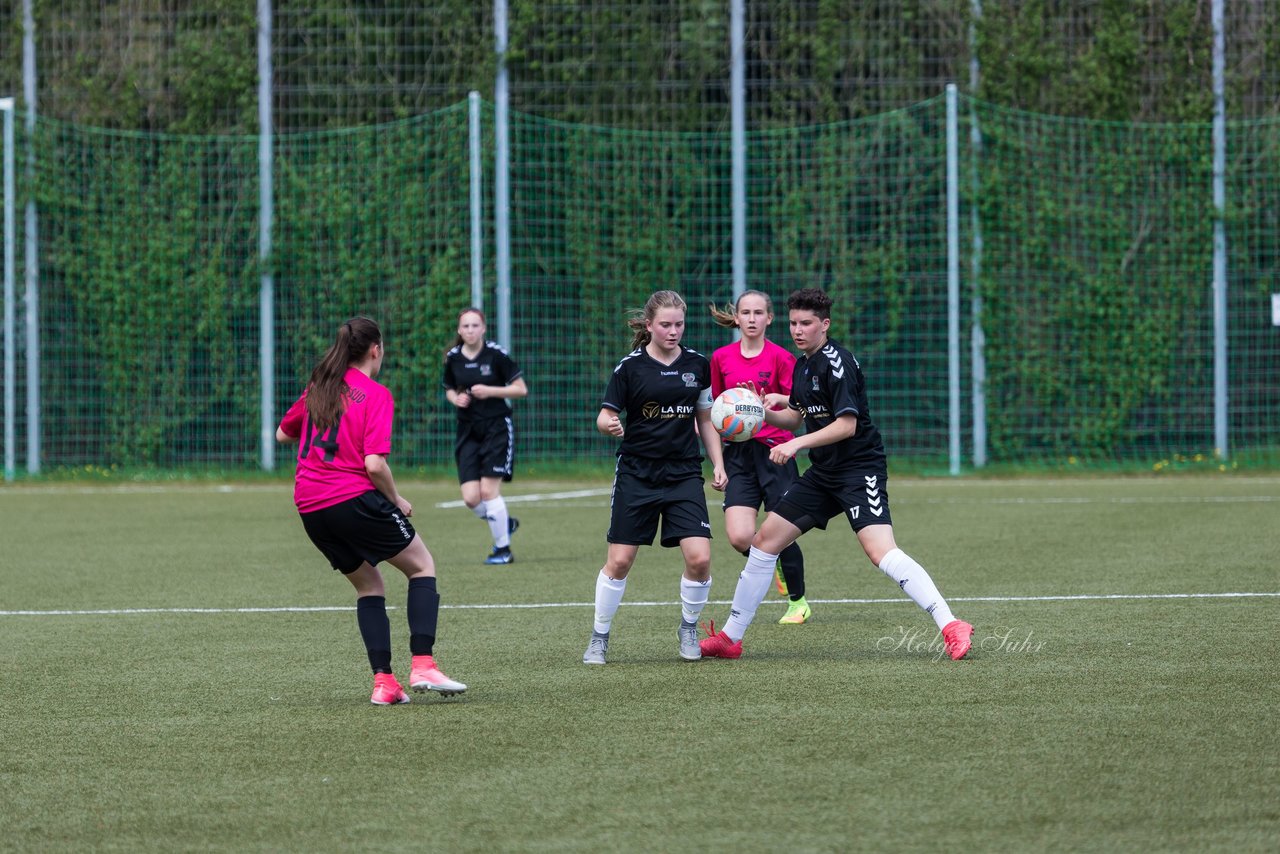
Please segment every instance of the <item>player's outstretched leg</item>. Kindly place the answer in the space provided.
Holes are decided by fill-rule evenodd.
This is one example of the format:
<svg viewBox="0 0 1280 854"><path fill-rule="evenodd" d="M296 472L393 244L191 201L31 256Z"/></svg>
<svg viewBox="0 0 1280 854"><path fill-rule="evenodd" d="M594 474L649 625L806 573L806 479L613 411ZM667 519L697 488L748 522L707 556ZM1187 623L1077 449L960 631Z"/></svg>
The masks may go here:
<svg viewBox="0 0 1280 854"><path fill-rule="evenodd" d="M945 649L952 660L959 660L965 657L971 649L972 624L956 619L928 573L922 566L899 548L894 547L879 562L879 568L899 585L904 592L933 618L943 636Z"/></svg>

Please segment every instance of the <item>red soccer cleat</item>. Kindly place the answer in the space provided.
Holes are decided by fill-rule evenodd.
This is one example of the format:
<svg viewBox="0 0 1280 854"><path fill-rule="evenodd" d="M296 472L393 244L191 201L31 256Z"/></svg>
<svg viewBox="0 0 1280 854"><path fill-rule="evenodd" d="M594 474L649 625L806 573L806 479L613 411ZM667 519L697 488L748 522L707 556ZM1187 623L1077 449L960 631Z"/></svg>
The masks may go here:
<svg viewBox="0 0 1280 854"><path fill-rule="evenodd" d="M698 643L703 657L733 659L739 658L742 653L742 640L734 641L723 631L715 632L714 621L710 621L709 625L704 625L704 629L709 635Z"/></svg>
<svg viewBox="0 0 1280 854"><path fill-rule="evenodd" d="M942 634L946 651L953 660L960 660L967 655L971 647L971 638L975 628L970 624L959 619L949 622L942 630Z"/></svg>

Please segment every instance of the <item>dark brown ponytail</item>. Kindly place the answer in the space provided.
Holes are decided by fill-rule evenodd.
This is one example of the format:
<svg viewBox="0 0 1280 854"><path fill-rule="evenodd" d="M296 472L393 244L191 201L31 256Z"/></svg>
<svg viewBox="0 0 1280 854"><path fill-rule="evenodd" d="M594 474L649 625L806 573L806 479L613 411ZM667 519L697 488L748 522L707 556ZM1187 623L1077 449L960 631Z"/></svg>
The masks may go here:
<svg viewBox="0 0 1280 854"><path fill-rule="evenodd" d="M339 327L336 340L313 369L308 386L306 405L311 422L317 428L326 429L336 424L345 409L344 397L348 391L344 378L348 368L365 357L371 346L382 343L382 337L377 323L368 317L356 316L345 322Z"/></svg>

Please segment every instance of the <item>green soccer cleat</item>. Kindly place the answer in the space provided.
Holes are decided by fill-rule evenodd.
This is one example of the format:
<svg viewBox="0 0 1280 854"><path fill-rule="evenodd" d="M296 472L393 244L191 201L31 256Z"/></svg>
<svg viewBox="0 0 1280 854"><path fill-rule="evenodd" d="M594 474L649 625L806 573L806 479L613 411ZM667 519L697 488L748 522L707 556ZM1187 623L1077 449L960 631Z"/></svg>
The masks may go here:
<svg viewBox="0 0 1280 854"><path fill-rule="evenodd" d="M783 616L778 622L782 625L789 625L793 624L797 625L805 623L811 616L812 612L804 597L789 602L787 610Z"/></svg>

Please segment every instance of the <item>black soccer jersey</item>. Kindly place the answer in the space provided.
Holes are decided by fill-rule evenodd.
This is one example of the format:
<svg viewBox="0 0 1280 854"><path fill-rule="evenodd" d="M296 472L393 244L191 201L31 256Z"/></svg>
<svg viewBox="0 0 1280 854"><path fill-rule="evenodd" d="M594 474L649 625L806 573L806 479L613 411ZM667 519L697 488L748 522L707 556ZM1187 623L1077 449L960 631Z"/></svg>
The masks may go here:
<svg viewBox="0 0 1280 854"><path fill-rule="evenodd" d="M803 413L807 433L812 433L832 423L841 415L852 414L858 421L854 435L836 443L810 449L811 464L833 471L858 470L886 472L886 456L879 432L871 420L864 377L858 362L848 350L829 340L824 346L811 356L801 354L795 365L790 401L791 407Z"/></svg>
<svg viewBox="0 0 1280 854"><path fill-rule="evenodd" d="M493 341L486 341L479 354L473 360L463 353L461 344L450 349L446 355L442 383L445 388L465 393L475 384L503 386L522 376L522 372L504 349ZM466 423L488 418L508 416L511 411L511 403L505 398L473 399L468 407L456 410L460 422Z"/></svg>
<svg viewBox="0 0 1280 854"><path fill-rule="evenodd" d="M696 405L703 390L711 387L709 359L697 352L682 346L680 354L672 364L666 365L652 358L643 347L634 350L618 364L608 383L601 406L624 414L625 432L617 453L650 459L673 460L701 460L696 427Z"/></svg>

